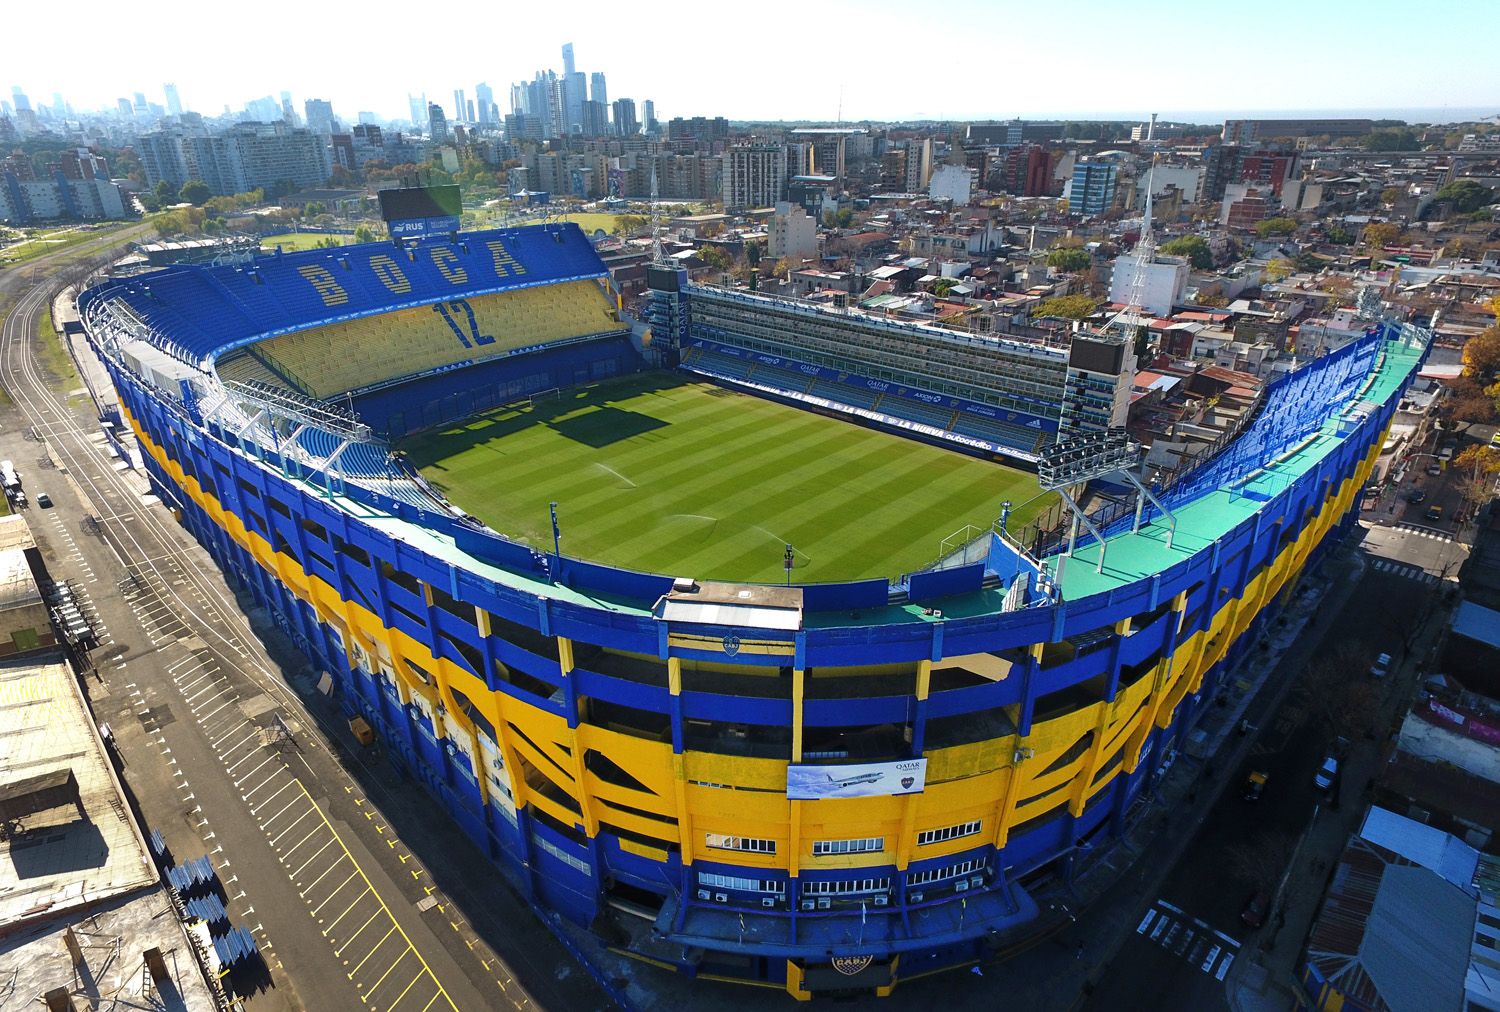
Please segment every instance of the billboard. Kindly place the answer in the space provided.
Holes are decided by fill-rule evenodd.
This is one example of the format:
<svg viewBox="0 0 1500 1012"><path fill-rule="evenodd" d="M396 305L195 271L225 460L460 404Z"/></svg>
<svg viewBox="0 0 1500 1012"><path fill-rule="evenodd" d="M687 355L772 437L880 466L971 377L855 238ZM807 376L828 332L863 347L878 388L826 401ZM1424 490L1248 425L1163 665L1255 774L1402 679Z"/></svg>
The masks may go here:
<svg viewBox="0 0 1500 1012"><path fill-rule="evenodd" d="M378 196L383 221L390 222L412 219L423 219L457 217L462 213L459 186L450 184L442 185L392 188L379 191Z"/></svg>
<svg viewBox="0 0 1500 1012"><path fill-rule="evenodd" d="M815 800L829 798L849 798L914 794L922 793L925 788L926 758L861 764L817 765L792 764L788 768L787 795L790 800Z"/></svg>
<svg viewBox="0 0 1500 1012"><path fill-rule="evenodd" d="M459 231L460 219L457 215L440 217L406 219L389 221L387 226L389 233L392 237L444 234Z"/></svg>

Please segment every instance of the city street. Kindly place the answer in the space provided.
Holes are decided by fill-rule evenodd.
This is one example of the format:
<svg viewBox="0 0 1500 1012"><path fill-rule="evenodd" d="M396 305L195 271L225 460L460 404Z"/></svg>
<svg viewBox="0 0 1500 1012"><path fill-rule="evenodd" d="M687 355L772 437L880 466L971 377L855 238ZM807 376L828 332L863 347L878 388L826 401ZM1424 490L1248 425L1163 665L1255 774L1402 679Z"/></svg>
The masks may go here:
<svg viewBox="0 0 1500 1012"><path fill-rule="evenodd" d="M1349 727L1330 728L1328 714L1298 703L1295 690L1275 709L1267 698L1257 698L1248 711L1249 754L1228 772L1226 788L1154 901L1140 911L1135 932L1111 962L1087 1007L1099 1009L1226 1008L1225 984L1235 960L1247 958L1262 935L1276 930L1274 919L1258 930L1240 917L1254 893L1274 896L1302 836L1319 812L1343 805L1361 806L1363 784L1345 784L1341 777L1327 793L1313 785L1321 761L1336 747L1335 734L1348 732L1352 747L1369 740ZM1392 654L1394 668L1401 668L1446 574L1451 578L1463 558L1463 548L1446 533L1400 524L1360 531L1357 549L1362 571L1349 573L1358 583L1303 662L1295 652L1285 659L1302 669L1290 673L1294 678L1340 654L1357 656L1365 667L1381 653ZM1377 680L1361 672L1355 676L1369 679L1380 713L1388 713L1409 690L1412 677ZM1245 788L1252 771L1266 776L1264 793L1258 801L1244 800ZM1205 769L1205 781L1218 774Z"/></svg>

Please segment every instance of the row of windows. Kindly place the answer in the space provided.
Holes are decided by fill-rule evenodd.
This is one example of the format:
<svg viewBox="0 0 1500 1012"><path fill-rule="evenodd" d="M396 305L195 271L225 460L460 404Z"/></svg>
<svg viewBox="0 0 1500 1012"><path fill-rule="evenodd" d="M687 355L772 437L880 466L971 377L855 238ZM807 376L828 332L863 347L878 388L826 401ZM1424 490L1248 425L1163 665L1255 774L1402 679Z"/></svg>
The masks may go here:
<svg viewBox="0 0 1500 1012"><path fill-rule="evenodd" d="M711 848L736 851L769 854L773 855L777 853L776 840L751 838L711 833L706 833L706 845Z"/></svg>
<svg viewBox="0 0 1500 1012"><path fill-rule="evenodd" d="M906 880L907 886L917 886L944 881L984 870L987 862L982 858L975 858L947 866L907 874Z"/></svg>
<svg viewBox="0 0 1500 1012"><path fill-rule="evenodd" d="M982 823L980 819L961 824L923 831L918 834L918 845L925 845L942 842L978 834L981 829Z"/></svg>
<svg viewBox="0 0 1500 1012"><path fill-rule="evenodd" d="M700 887L739 890L737 891L777 894L784 894L786 883L781 880L764 880L705 872L700 872L697 877Z"/></svg>
<svg viewBox="0 0 1500 1012"><path fill-rule="evenodd" d="M817 856L853 854L879 852L884 850L884 838L874 838L814 841L812 847L812 853Z"/></svg>
<svg viewBox="0 0 1500 1012"><path fill-rule="evenodd" d="M802 895L848 895L868 893L887 892L891 889L891 880L887 877L826 881L807 881L802 883L801 888Z"/></svg>

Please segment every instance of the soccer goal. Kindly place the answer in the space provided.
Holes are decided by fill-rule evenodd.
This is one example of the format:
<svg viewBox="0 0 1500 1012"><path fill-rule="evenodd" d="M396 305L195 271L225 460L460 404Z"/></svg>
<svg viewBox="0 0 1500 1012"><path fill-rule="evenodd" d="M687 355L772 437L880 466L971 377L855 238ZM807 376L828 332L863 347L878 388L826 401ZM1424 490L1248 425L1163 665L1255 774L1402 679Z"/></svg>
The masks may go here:
<svg viewBox="0 0 1500 1012"><path fill-rule="evenodd" d="M560 400L561 396L561 392L560 388L550 388L528 396L527 401L528 407L535 407L541 403Z"/></svg>

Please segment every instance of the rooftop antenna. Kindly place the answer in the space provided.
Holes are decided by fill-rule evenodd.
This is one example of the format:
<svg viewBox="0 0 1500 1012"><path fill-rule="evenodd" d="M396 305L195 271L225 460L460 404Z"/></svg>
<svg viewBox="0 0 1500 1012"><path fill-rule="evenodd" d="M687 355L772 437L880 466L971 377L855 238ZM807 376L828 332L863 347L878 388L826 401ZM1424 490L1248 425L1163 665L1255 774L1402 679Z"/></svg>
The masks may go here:
<svg viewBox="0 0 1500 1012"><path fill-rule="evenodd" d="M1155 153L1146 178L1146 192L1141 235L1132 253L1135 272L1132 279L1128 306L1115 316L1110 325L1118 327L1127 339L1134 338L1138 328L1147 324L1143 305L1147 280L1147 267L1155 261L1156 245L1152 228Z"/></svg>

